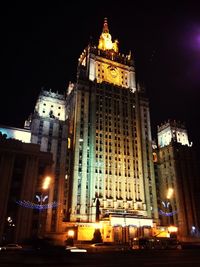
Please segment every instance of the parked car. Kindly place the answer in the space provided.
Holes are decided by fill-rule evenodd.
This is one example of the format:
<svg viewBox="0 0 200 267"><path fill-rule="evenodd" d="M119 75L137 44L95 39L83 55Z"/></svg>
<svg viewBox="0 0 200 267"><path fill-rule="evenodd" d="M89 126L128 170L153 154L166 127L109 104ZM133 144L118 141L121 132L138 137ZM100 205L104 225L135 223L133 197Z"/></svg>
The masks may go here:
<svg viewBox="0 0 200 267"><path fill-rule="evenodd" d="M7 244L7 245L0 247L0 251L17 251L22 249L22 246L18 244Z"/></svg>
<svg viewBox="0 0 200 267"><path fill-rule="evenodd" d="M180 242L175 238L156 237L155 237L153 238L134 238L133 242L132 243L132 249L182 249L182 246Z"/></svg>
<svg viewBox="0 0 200 267"><path fill-rule="evenodd" d="M120 247L114 244L109 243L105 243L101 242L102 243L97 243L91 244L89 249L92 251L113 251L120 250Z"/></svg>
<svg viewBox="0 0 200 267"><path fill-rule="evenodd" d="M95 243L90 246L94 247L98 247L105 246L105 244L103 243Z"/></svg>
<svg viewBox="0 0 200 267"><path fill-rule="evenodd" d="M78 253L86 253L87 251L87 250L83 248L79 248L75 246L66 246L65 249L67 252Z"/></svg>

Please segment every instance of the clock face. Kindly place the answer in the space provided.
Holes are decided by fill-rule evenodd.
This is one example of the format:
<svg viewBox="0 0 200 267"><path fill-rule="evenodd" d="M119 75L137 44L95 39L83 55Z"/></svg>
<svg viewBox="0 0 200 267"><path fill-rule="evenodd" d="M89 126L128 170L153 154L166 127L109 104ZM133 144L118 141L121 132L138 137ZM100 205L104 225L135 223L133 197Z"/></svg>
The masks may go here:
<svg viewBox="0 0 200 267"><path fill-rule="evenodd" d="M118 72L117 67L113 66L108 66L108 70L109 74L112 78L117 78L118 74Z"/></svg>

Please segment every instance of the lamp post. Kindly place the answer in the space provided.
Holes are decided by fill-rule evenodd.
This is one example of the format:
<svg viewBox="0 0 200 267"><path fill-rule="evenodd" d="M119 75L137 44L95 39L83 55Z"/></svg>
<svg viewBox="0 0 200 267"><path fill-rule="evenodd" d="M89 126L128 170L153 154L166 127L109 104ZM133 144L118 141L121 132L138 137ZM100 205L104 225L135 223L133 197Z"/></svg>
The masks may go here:
<svg viewBox="0 0 200 267"><path fill-rule="evenodd" d="M73 229L69 229L67 233L67 236L66 245L71 246L75 245L74 244L74 239L75 231Z"/></svg>
<svg viewBox="0 0 200 267"><path fill-rule="evenodd" d="M166 199L167 197L167 201L166 205L168 209L169 213L168 211L168 225L172 224L171 223L170 217L172 216L171 213L171 207L172 207L170 202L170 198L171 199L174 192L174 189L172 188L168 188L167 194Z"/></svg>
<svg viewBox="0 0 200 267"><path fill-rule="evenodd" d="M123 214L123 219L124 221L122 225L122 229L123 233L122 231L122 237L124 245L126 245L127 241L126 235L127 237L127 232L126 217L126 209Z"/></svg>
<svg viewBox="0 0 200 267"><path fill-rule="evenodd" d="M46 176L43 182L42 187L41 193L39 197L38 196L40 203L39 210L38 227L38 237L42 235L43 231L43 218L42 214L43 208L43 201L44 203L47 198L48 200L48 195L44 195L44 192L48 190L49 189L50 181L51 183L51 178L50 176Z"/></svg>

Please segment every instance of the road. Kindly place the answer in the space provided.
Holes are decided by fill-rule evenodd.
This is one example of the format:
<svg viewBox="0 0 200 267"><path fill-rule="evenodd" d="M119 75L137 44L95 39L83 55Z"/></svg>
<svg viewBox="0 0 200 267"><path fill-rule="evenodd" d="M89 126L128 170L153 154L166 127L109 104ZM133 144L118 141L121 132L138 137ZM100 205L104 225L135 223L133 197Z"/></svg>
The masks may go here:
<svg viewBox="0 0 200 267"><path fill-rule="evenodd" d="M200 249L189 249L187 250L142 250L123 252L122 251L116 252L81 253L56 254L52 253L44 255L25 253L15 253L17 252L1 253L0 256L0 267L19 267L35 267L39 266L46 267L57 267L61 266L74 267L72 266L79 267L133 267L137 266L141 267L143 266L152 267L150 266L161 267L163 266L168 267L191 267L200 266Z"/></svg>

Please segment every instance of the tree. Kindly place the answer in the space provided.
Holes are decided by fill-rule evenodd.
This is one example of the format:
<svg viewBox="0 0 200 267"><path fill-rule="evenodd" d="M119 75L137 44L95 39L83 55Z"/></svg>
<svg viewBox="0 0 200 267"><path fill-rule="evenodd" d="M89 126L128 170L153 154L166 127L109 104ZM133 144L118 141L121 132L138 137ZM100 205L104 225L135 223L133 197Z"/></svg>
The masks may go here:
<svg viewBox="0 0 200 267"><path fill-rule="evenodd" d="M102 243L103 242L100 230L99 229L95 229L93 236L92 242L95 243Z"/></svg>

